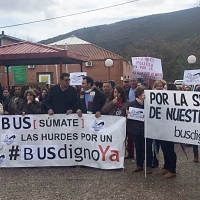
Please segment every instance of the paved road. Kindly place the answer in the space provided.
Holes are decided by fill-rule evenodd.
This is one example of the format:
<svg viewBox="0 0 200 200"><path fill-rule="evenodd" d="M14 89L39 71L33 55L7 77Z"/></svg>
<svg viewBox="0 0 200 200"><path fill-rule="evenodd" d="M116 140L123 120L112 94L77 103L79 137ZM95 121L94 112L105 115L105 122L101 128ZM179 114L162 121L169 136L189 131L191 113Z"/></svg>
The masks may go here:
<svg viewBox="0 0 200 200"><path fill-rule="evenodd" d="M188 161L180 148L180 145L176 145L176 151L178 156L177 177L173 179L166 180L161 176L155 174L158 169L153 170L153 174L147 176L147 178L144 177L144 172L135 173L131 172L135 164L130 160L125 161L125 170L102 170L90 168L68 167L36 168L16 168L0 169L0 199L5 200L17 199L24 200L71 200L69 199L76 200L105 200L121 200L119 199L128 200L200 200L200 163L192 163L192 147L187 147L189 159ZM162 155L160 152L160 159L162 163Z"/></svg>

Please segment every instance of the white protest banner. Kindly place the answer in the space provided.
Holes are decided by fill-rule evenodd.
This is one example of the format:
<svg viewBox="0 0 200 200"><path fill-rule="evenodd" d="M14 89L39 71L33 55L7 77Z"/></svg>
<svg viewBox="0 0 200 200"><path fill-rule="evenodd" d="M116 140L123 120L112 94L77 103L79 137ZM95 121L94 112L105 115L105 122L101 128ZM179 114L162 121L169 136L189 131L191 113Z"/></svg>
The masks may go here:
<svg viewBox="0 0 200 200"><path fill-rule="evenodd" d="M62 114L57 114L50 116L45 114L45 115L8 116L2 115L0 117L0 133L1 137L0 152L0 167L26 167L49 166L66 166L81 165L104 169L109 169L124 168L124 148L126 128L126 118L117 116L102 116L97 119L93 114L84 114L82 118L80 118L75 114L68 115Z"/></svg>
<svg viewBox="0 0 200 200"><path fill-rule="evenodd" d="M137 108L131 107L129 107L129 110L130 114L128 114L127 118L130 119L141 121L144 121L144 109Z"/></svg>
<svg viewBox="0 0 200 200"><path fill-rule="evenodd" d="M200 145L200 112L199 108L200 104L200 93L196 92L180 91L169 91L165 90L161 91L155 91L157 90L151 91L145 90L145 137L150 138L169 141L199 145Z"/></svg>
<svg viewBox="0 0 200 200"><path fill-rule="evenodd" d="M184 75L183 79L185 84L188 85L196 85L200 84L200 69L196 69L198 70L186 70L184 71Z"/></svg>
<svg viewBox="0 0 200 200"><path fill-rule="evenodd" d="M162 68L161 59L154 58L150 57L132 57L132 72L131 77L134 78L145 78L155 80L159 80L163 78L163 73Z"/></svg>
<svg viewBox="0 0 200 200"><path fill-rule="evenodd" d="M70 85L82 85L82 81L84 76L87 76L87 73L85 72L73 72L75 73L70 73Z"/></svg>

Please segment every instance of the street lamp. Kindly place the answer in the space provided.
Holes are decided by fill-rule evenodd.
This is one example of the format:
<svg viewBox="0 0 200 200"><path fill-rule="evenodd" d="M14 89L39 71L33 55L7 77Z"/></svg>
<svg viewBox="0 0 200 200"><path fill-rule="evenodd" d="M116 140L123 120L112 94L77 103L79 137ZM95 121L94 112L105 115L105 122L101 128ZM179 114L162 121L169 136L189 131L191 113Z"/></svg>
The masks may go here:
<svg viewBox="0 0 200 200"><path fill-rule="evenodd" d="M192 55L190 55L189 57L188 55L187 61L189 65L194 65L196 62L196 56ZM194 85L192 85L192 89L194 92L195 88Z"/></svg>
<svg viewBox="0 0 200 200"><path fill-rule="evenodd" d="M108 69L108 75L110 81L110 67L114 66L113 65L113 60L111 59L106 59L105 61L105 65Z"/></svg>
<svg viewBox="0 0 200 200"><path fill-rule="evenodd" d="M196 62L196 56L192 55L188 56L187 60L189 64L195 64Z"/></svg>

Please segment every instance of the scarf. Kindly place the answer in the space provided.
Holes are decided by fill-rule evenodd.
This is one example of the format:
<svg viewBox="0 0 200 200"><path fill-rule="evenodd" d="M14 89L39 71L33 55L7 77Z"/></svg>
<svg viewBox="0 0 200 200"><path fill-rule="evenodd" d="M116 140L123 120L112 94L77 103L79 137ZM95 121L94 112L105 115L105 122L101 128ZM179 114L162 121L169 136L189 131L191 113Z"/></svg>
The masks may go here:
<svg viewBox="0 0 200 200"><path fill-rule="evenodd" d="M89 94L88 105L88 109L87 113L90 114L94 113L92 112L93 102L95 94L95 91L91 91Z"/></svg>
<svg viewBox="0 0 200 200"><path fill-rule="evenodd" d="M118 99L118 100L116 104L115 103L116 107L122 107L122 98Z"/></svg>
<svg viewBox="0 0 200 200"><path fill-rule="evenodd" d="M93 102L95 94L95 91L93 91L94 87L90 88L92 89L86 90L88 91L81 90L80 94L80 98L83 99L84 98L84 94L89 94L88 101L88 106L86 106L87 108L87 112L88 114L92 114L93 112L92 113Z"/></svg>

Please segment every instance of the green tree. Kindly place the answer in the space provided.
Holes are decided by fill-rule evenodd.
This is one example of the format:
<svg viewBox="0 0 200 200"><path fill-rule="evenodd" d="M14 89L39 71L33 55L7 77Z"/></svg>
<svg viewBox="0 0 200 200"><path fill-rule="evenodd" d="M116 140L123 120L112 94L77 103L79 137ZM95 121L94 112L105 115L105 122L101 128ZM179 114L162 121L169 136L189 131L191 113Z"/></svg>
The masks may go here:
<svg viewBox="0 0 200 200"><path fill-rule="evenodd" d="M132 57L140 57L147 56L161 59L162 63L164 78L167 81L173 81L176 79L183 79L184 63L182 57L184 54L185 49L183 47L186 45L184 44L188 41L184 41L181 43L170 43L166 41L161 38L157 38L157 39L148 40L144 40L142 39L129 45L125 48L123 52L124 56L128 61Z"/></svg>

